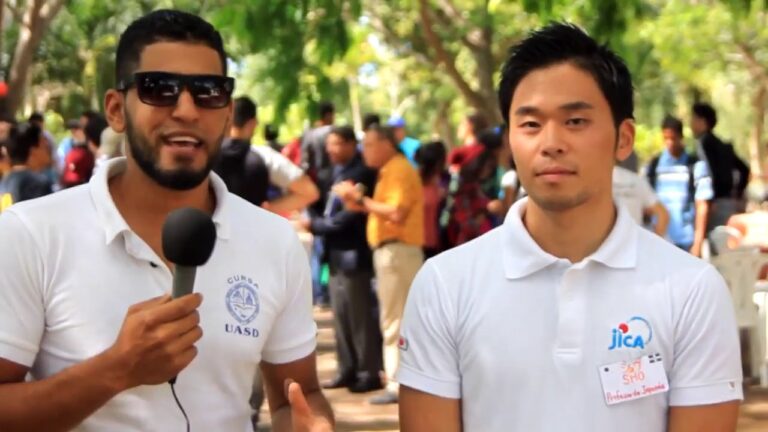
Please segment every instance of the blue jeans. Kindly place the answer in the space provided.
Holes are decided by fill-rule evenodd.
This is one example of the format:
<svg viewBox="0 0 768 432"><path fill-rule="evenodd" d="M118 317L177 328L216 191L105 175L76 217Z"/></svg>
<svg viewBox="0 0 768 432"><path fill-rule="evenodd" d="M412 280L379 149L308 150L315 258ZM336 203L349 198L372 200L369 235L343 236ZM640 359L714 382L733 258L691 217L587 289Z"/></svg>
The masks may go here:
<svg viewBox="0 0 768 432"><path fill-rule="evenodd" d="M320 237L314 237L312 249L312 255L310 259L311 272L312 276L313 298L313 304L329 304L330 301L328 293L328 286L321 283L323 265L324 245L323 239Z"/></svg>

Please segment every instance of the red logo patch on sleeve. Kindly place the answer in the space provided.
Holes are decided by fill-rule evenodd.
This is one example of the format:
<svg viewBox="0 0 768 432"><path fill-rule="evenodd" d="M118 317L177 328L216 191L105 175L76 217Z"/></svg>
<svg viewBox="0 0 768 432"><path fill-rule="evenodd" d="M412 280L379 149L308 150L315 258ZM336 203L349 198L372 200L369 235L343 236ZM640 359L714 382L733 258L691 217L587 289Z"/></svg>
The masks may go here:
<svg viewBox="0 0 768 432"><path fill-rule="evenodd" d="M408 340L404 337L402 335L399 339L398 344L398 348L403 351L407 351L409 346Z"/></svg>

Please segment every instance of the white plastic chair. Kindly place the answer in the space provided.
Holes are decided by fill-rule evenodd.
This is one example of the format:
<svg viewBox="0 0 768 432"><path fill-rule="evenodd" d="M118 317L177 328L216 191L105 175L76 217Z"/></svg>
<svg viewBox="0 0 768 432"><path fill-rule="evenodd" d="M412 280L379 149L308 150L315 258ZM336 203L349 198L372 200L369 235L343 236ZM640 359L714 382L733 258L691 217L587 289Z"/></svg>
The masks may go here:
<svg viewBox="0 0 768 432"><path fill-rule="evenodd" d="M711 255L715 255L723 253L729 249L728 242L731 238L739 240L742 238L741 232L732 227L721 225L714 228L709 235L710 251Z"/></svg>
<svg viewBox="0 0 768 432"><path fill-rule="evenodd" d="M754 374L759 375L761 386L768 387L768 364L766 357L766 313L768 284L758 283L759 273L763 265L768 264L768 256L761 254L758 248L725 249L718 255L711 258L711 262L723 276L730 289L739 328L748 329L750 337L750 359Z"/></svg>
<svg viewBox="0 0 768 432"><path fill-rule="evenodd" d="M761 387L768 388L768 353L765 351L768 346L768 281L759 281L755 286L754 300L758 307L758 319L757 336L762 343L763 354L762 361L757 367Z"/></svg>

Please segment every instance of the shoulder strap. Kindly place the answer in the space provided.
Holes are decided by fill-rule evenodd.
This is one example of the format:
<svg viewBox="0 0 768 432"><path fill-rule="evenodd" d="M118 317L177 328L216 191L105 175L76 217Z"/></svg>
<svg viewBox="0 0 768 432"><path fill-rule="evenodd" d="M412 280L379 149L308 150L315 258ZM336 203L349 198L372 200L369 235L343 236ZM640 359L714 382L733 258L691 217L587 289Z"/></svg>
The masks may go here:
<svg viewBox="0 0 768 432"><path fill-rule="evenodd" d="M688 169L689 175L689 179L688 186L689 196L691 201L695 200L695 176L694 169L696 164L699 160L697 155L689 153L686 163Z"/></svg>
<svg viewBox="0 0 768 432"><path fill-rule="evenodd" d="M657 155L650 161L647 174L648 180L651 185L653 189L656 189L657 172L658 163L659 165L660 155Z"/></svg>

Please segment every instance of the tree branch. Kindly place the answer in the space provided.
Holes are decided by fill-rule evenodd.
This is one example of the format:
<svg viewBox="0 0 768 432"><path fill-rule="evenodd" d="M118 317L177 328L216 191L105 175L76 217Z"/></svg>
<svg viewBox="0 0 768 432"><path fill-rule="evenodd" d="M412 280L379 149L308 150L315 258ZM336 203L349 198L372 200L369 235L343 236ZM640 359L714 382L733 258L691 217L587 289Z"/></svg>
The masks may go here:
<svg viewBox="0 0 768 432"><path fill-rule="evenodd" d="M47 27L63 6L64 4L64 0L51 0L50 2L46 1L41 7L39 16L41 20L41 24L46 27Z"/></svg>
<svg viewBox="0 0 768 432"><path fill-rule="evenodd" d="M453 81L463 96L473 105L479 108L484 107L484 101L482 96L477 91L473 90L458 70L455 63L455 57L445 49L440 39L434 30L427 0L419 0L420 7L419 11L422 21L425 37L428 44L435 52L437 63L443 65L447 74Z"/></svg>
<svg viewBox="0 0 768 432"><path fill-rule="evenodd" d="M14 21L18 22L19 23L23 23L24 21L23 12L18 5L13 6L9 3L11 2L3 2L5 3L5 7L10 11L12 16L13 16Z"/></svg>
<svg viewBox="0 0 768 432"><path fill-rule="evenodd" d="M373 10L368 10L368 15L372 26L376 31L384 36L384 39L387 44L393 47L403 48L406 47L406 42L411 43L407 48L419 62L431 66L437 65L437 61L430 57L427 53L422 51L417 48L418 45L415 40L408 38L404 38L398 34L388 26L387 26L382 18Z"/></svg>
<svg viewBox="0 0 768 432"><path fill-rule="evenodd" d="M467 27L467 20L450 0L438 0L438 4L439 4L442 11L457 24L463 27Z"/></svg>
<svg viewBox="0 0 768 432"><path fill-rule="evenodd" d="M761 82L763 86L768 86L768 71L764 65L759 62L751 48L746 43L738 41L740 42L736 42L736 46L744 60L748 69L753 77Z"/></svg>

